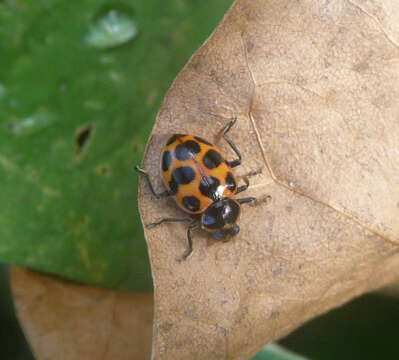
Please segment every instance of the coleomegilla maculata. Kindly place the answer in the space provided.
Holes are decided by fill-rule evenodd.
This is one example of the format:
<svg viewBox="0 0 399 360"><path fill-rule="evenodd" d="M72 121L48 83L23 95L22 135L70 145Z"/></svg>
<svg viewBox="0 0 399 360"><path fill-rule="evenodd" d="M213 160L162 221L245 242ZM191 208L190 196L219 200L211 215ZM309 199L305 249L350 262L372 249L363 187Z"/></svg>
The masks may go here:
<svg viewBox="0 0 399 360"><path fill-rule="evenodd" d="M146 225L152 227L167 222L189 222L187 235L188 241L188 248L182 258L184 261L192 252L192 230L200 225L205 230L212 233L215 240L228 241L231 237L237 235L240 229L237 223L241 210L241 204L248 203L256 200L253 196L239 199L232 199L231 197L246 190L250 183L245 179L246 184L239 187L232 169L241 164L242 158L241 154L227 134L236 122L236 118L226 125L222 131L224 138L239 158L231 161L227 160L218 147L199 137L192 135L174 134L167 142L163 151L161 164L163 180L167 190L159 194L155 192L147 172L137 166L135 168L140 174L144 175L152 194L158 199L173 196L180 207L192 216L188 218L165 218L157 222Z"/></svg>

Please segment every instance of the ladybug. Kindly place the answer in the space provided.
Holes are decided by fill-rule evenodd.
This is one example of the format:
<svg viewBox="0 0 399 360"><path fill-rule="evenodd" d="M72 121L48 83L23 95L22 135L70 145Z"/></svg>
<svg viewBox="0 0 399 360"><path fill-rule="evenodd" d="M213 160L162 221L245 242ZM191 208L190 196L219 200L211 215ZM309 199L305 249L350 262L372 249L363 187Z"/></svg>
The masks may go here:
<svg viewBox="0 0 399 360"><path fill-rule="evenodd" d="M188 242L188 248L181 260L185 259L193 252L191 231L200 225L205 230L211 233L216 240L228 241L232 237L238 234L240 229L237 223L241 210L241 204L247 203L257 200L252 197L237 199L231 197L248 189L249 183L246 178L244 185L238 187L233 168L241 164L242 158L241 154L227 134L236 122L236 117L222 129L223 136L237 156L236 160L228 161L218 147L203 139L194 135L174 134L167 142L163 151L161 165L163 181L167 190L161 193L156 193L153 187L147 172L136 165L135 169L144 176L153 195L158 199L173 196L180 207L187 213L192 215L188 218L165 218L157 222L146 225L152 227L168 222L188 222L187 236Z"/></svg>

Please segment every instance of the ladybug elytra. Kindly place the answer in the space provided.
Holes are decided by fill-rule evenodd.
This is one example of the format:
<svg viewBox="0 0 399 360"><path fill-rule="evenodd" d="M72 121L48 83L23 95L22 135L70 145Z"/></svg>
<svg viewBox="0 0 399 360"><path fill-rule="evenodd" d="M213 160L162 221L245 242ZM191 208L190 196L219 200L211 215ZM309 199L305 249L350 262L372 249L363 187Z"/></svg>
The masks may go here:
<svg viewBox="0 0 399 360"><path fill-rule="evenodd" d="M153 195L158 199L173 196L180 207L192 216L188 218L166 218L146 226L151 227L167 222L189 222L187 235L188 241L188 248L182 258L184 261L192 252L192 230L200 224L203 229L211 233L216 240L227 241L238 233L240 229L237 223L241 210L241 205L256 200L252 197L237 199L232 199L233 195L240 193L248 188L249 184L247 178L245 185L237 186L237 182L232 169L241 164L242 157L239 151L227 134L236 122L236 118L226 125L223 130L223 136L238 158L231 161L227 161L218 147L199 137L191 135L174 134L168 141L163 151L161 165L163 180L167 190L159 194L155 192L147 172L136 166L136 170L144 176Z"/></svg>

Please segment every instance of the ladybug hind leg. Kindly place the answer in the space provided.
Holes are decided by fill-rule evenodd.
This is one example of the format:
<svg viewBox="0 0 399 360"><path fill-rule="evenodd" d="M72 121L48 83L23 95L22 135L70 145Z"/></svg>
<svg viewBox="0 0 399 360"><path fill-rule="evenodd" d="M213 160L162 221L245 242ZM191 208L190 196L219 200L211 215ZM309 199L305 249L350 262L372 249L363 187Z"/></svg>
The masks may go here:
<svg viewBox="0 0 399 360"><path fill-rule="evenodd" d="M239 158L231 161L226 161L227 165L233 168L241 164L242 160L242 157L240 152L236 146L227 134L237 121L237 117L236 116L233 120L228 123L222 131L223 132L223 136L224 138L238 157Z"/></svg>
<svg viewBox="0 0 399 360"><path fill-rule="evenodd" d="M144 176L152 194L158 199L165 198L171 196L173 195L167 190L161 193L156 193L150 180L149 175L146 171L142 169L137 165L134 168L138 173Z"/></svg>

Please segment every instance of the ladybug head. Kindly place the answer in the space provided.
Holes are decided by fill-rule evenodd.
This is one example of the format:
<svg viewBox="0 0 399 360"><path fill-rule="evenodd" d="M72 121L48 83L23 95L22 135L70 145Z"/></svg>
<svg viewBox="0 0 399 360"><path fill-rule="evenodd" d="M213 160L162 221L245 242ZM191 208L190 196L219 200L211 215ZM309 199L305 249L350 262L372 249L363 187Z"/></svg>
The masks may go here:
<svg viewBox="0 0 399 360"><path fill-rule="evenodd" d="M236 201L232 199L228 198L223 198L215 202L208 207L203 214L201 219L202 225L204 229L213 233L213 237L217 240L228 240L228 238L234 236L239 232L240 228L236 223L239 217L240 213L240 204Z"/></svg>

